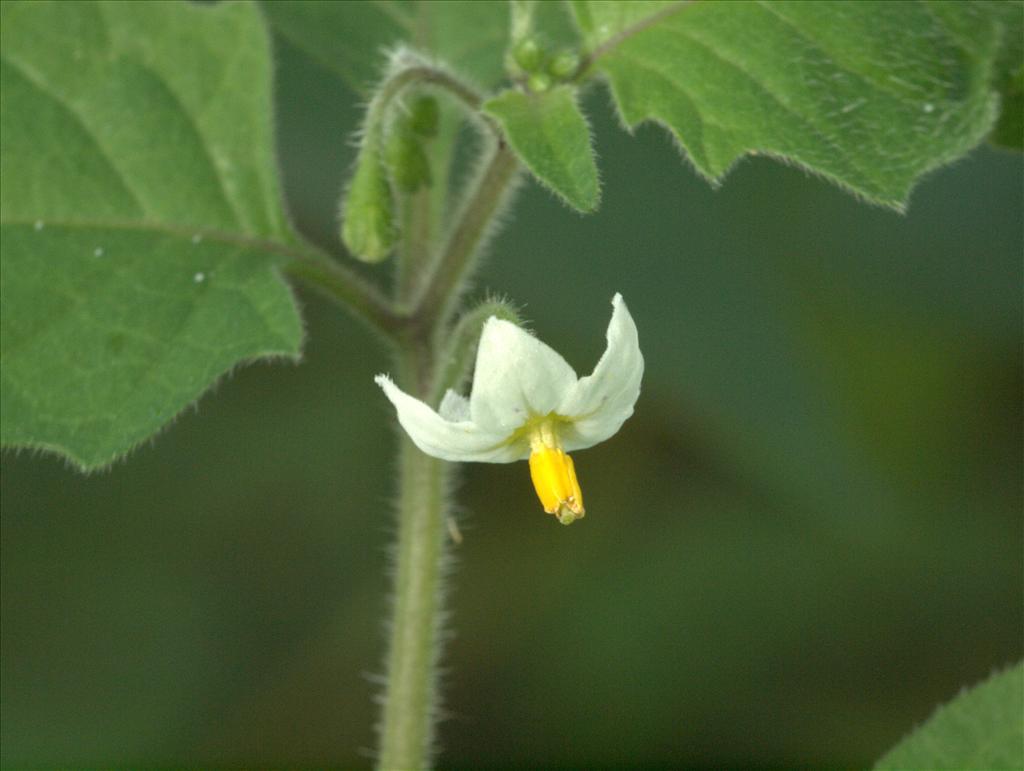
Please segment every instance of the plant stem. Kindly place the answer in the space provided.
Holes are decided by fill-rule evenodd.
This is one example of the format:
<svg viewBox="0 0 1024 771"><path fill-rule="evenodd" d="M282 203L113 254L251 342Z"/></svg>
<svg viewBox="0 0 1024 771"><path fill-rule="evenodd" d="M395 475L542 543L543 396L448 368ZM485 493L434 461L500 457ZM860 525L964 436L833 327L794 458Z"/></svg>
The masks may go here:
<svg viewBox="0 0 1024 771"><path fill-rule="evenodd" d="M289 276L300 280L331 299L376 330L392 338L398 333L403 321L394 311L390 302L374 287L350 270L326 256L312 256L303 252L293 251L288 254L290 260L283 267L284 272Z"/></svg>
<svg viewBox="0 0 1024 771"><path fill-rule="evenodd" d="M434 85L441 88L464 104L471 113L478 111L483 98L472 88L444 70L424 64L418 64L401 68L384 82L367 110L367 125L371 126L380 121L386 108L392 99L407 86L414 83Z"/></svg>
<svg viewBox="0 0 1024 771"><path fill-rule="evenodd" d="M429 767L437 717L437 666L441 650L441 625L448 511L448 488L453 465L425 455L403 433L400 451L400 486L398 498L398 534L395 552L394 592L385 688L379 736L378 766L385 771L415 771ZM443 334L473 267L481 245L515 178L519 164L492 121L483 121L498 136L490 156L469 189L441 252L430 260L431 199L423 192L406 200L404 240L399 251L394 303L398 321L392 339L396 343L398 383L409 393L429 402L435 401L434 389L448 377L458 377L464 369L459 353L473 347L465 339L456 351L446 347L451 363L441 355ZM441 69L413 65L394 72L371 103L364 126L367 134L378 131L389 101L410 83L430 83L446 89L476 114L481 97ZM470 327L483 324L479 317Z"/></svg>
<svg viewBox="0 0 1024 771"><path fill-rule="evenodd" d="M414 291L419 272L426 263L430 252L431 228L433 217L431 192L429 188L423 188L416 192L405 196L403 211L403 235L396 259L396 283L395 296L398 307L403 308L407 306Z"/></svg>
<svg viewBox="0 0 1024 771"><path fill-rule="evenodd" d="M443 581L446 553L447 490L451 466L424 454L403 434L400 451L400 480L398 537L395 554L394 595L387 667L387 682L380 729L378 767L386 771L401 769L415 771L429 766L437 712L437 665L440 654ZM417 392L422 394L426 387L424 362L414 350L405 350L400 358L401 378L404 383L419 382Z"/></svg>
<svg viewBox="0 0 1024 771"><path fill-rule="evenodd" d="M430 764L437 713L437 667L441 652L441 620L443 613L443 581L446 552L447 489L451 466L422 453L403 432L399 452L398 531L394 554L394 589L387 661L387 678L380 726L378 767L384 771L425 769ZM422 190L406 198L404 210L404 236L400 244L394 293L397 306L407 308L417 282L428 261L432 213L430 191ZM435 357L428 338L407 333L399 338L396 366L400 384L411 393L427 399Z"/></svg>
<svg viewBox="0 0 1024 771"><path fill-rule="evenodd" d="M481 243L506 197L519 166L516 156L503 140L499 139L489 160L477 180L475 187L464 203L456 224L449 236L445 248L432 267L423 292L417 301L413 315L418 321L421 328L437 333L444 327L473 268Z"/></svg>

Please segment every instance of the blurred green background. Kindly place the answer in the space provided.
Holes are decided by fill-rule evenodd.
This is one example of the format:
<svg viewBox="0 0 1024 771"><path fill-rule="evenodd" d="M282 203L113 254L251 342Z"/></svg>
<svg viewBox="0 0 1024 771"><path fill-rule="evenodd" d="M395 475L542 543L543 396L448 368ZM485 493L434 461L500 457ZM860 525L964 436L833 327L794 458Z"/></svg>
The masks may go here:
<svg viewBox="0 0 1024 771"><path fill-rule="evenodd" d="M636 413L615 439L575 457L589 508L586 521L566 529L539 510L525 464L465 467L459 494L463 542L455 551L441 767L865 767L961 688L1022 655L1022 163L1019 157L986 149L922 182L905 217L867 206L803 172L760 158L744 161L717 192L695 176L664 132L650 125L631 138L618 127L604 90L595 89L584 103L596 133L605 197L596 216L581 217L529 182L491 248L474 294L494 290L522 303L535 331L585 373L600 356L613 293L621 290L639 326L648 371ZM52 457L5 454L2 463L2 755L4 766L368 766L379 690L394 479L392 410L371 379L390 364L371 335L315 296L302 292L309 339L301 366L263 364L240 369L148 446L104 474L80 476ZM360 104L310 58L277 39L282 168L296 224L328 246Z"/></svg>

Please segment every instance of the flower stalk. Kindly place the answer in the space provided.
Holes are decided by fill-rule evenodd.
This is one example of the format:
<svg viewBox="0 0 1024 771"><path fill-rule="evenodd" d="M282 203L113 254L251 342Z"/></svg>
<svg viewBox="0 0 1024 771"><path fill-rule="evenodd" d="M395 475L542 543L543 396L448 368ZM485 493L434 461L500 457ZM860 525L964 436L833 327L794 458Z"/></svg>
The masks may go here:
<svg viewBox="0 0 1024 771"><path fill-rule="evenodd" d="M450 469L448 465L421 452L408 438L401 438L398 513L398 535L394 556L394 590L387 662L387 675L379 737L378 767L382 769L424 769L429 765L438 710L437 669L442 643L443 586L446 558L446 524L449 513L447 499Z"/></svg>
<svg viewBox="0 0 1024 771"><path fill-rule="evenodd" d="M484 324L491 317L502 319L519 325L521 321L518 313L509 303L495 298L483 302L463 314L449 334L450 341L444 349L439 362L438 371L431 388L428 401L432 403L438 403L448 389L458 389L468 376L470 368Z"/></svg>
<svg viewBox="0 0 1024 771"><path fill-rule="evenodd" d="M464 203L455 226L451 231L444 249L429 270L424 290L416 302L413 314L419 319L421 326L434 332L440 331L451 317L462 291L471 275L481 243L493 226L496 216L501 210L519 168L517 157L503 140L499 139L469 196Z"/></svg>

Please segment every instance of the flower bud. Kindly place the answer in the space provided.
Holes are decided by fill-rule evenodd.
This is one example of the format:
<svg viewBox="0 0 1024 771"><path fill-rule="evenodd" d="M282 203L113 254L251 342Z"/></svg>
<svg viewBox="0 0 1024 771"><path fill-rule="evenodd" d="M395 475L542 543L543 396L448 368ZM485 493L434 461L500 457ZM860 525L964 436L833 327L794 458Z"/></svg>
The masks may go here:
<svg viewBox="0 0 1024 771"><path fill-rule="evenodd" d="M393 222L394 206L390 189L380 155L375 142L366 142L360 152L356 169L345 200L341 236L346 247L357 258L366 262L380 262L388 257L397 239Z"/></svg>
<svg viewBox="0 0 1024 771"><path fill-rule="evenodd" d="M544 57L544 53L535 39L531 38L525 38L516 44L513 51L513 57L516 64L528 73L536 71L541 65Z"/></svg>
<svg viewBox="0 0 1024 771"><path fill-rule="evenodd" d="M576 71L579 65L579 57L576 52L569 50L563 50L556 55L551 61L548 67L549 72L556 80L563 80L572 76Z"/></svg>
<svg viewBox="0 0 1024 771"><path fill-rule="evenodd" d="M396 125L387 142L385 153L386 164L397 187L403 192L412 193L431 183L431 172L429 162L421 142L409 127Z"/></svg>
<svg viewBox="0 0 1024 771"><path fill-rule="evenodd" d="M439 104L434 96L424 95L417 98L410 109L409 124L412 131L423 138L432 138L437 135L439 122Z"/></svg>

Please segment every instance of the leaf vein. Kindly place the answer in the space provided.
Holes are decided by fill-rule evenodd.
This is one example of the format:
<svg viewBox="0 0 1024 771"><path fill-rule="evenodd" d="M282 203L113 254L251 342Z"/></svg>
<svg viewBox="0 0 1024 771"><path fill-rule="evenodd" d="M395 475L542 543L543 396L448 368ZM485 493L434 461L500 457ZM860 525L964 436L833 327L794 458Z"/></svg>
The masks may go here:
<svg viewBox="0 0 1024 771"><path fill-rule="evenodd" d="M213 176L217 181L218 190L221 200L234 217L234 223L244 228L252 228L252 223L247 222L240 214L235 202L226 188L226 182L211 154L208 138L192 113L186 106L174 89L172 84L163 74L141 61L133 60L135 64L160 83L173 100L176 107L194 133L201 140L197 143L201 149L203 158Z"/></svg>
<svg viewBox="0 0 1024 771"><path fill-rule="evenodd" d="M142 214L148 216L150 213L138 191L133 188L127 177L114 160L114 155L100 142L100 136L72 104L69 100L49 85L44 78L35 73L32 68L18 61L5 52L2 59L31 86L67 113L88 137L95 146L100 156L117 179L123 190Z"/></svg>

